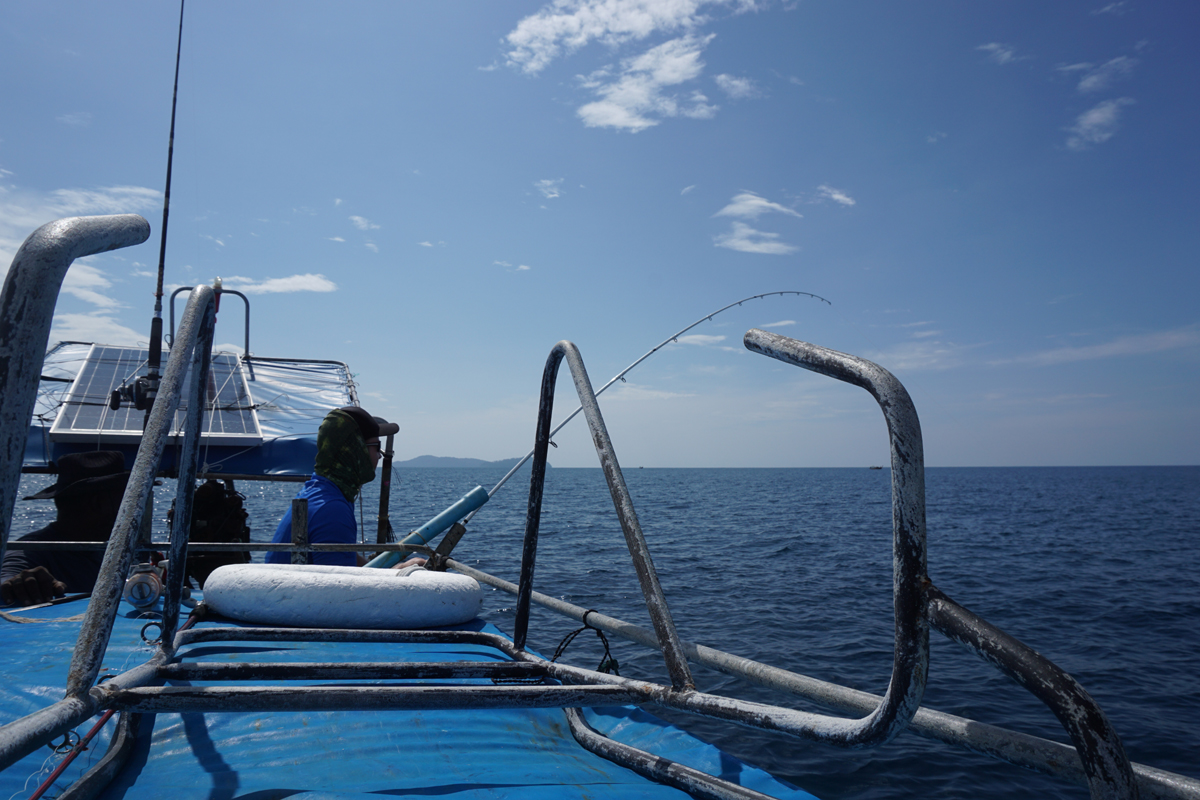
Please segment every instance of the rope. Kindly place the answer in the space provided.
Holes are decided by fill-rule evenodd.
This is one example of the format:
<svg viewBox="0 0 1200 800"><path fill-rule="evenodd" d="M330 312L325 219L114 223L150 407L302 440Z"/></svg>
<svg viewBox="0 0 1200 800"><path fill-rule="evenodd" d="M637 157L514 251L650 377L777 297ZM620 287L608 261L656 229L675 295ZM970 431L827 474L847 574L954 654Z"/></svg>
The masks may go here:
<svg viewBox="0 0 1200 800"><path fill-rule="evenodd" d="M555 663L564 654L566 650L579 634L589 629L594 630L604 646L604 655L597 668L598 672L619 676L619 663L611 654L609 642L603 631L588 624L586 619L590 613L598 613L593 609L589 609L583 615L582 620L584 625L568 634L559 645L550 662Z"/></svg>

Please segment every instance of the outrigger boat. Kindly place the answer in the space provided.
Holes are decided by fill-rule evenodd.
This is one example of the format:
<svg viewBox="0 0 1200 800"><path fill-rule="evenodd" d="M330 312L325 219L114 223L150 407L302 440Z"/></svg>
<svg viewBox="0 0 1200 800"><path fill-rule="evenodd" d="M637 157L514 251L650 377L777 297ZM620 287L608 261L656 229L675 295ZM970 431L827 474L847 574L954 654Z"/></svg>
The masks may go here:
<svg viewBox="0 0 1200 800"><path fill-rule="evenodd" d="M657 719L649 712L658 707L842 747L876 747L907 730L1087 785L1093 798L1200 798L1200 781L1129 762L1117 734L1084 689L1056 665L947 597L930 582L926 568L923 449L917 414L904 387L885 369L859 358L758 330L745 334L747 349L865 388L878 402L888 425L891 450L895 632L893 674L882 698L680 640L581 357L570 341L554 345L545 367L537 423L520 576L514 584L450 557L472 503L460 501L426 526L421 536L450 528L436 549L415 541L373 545L382 552L418 551L428 556L434 572L449 570L517 596L514 629L507 634L478 619L430 628L336 627L227 619L202 600L185 616L185 565L190 551L285 548L297 558L324 549L359 547L308 544L299 533L292 545L196 544L187 539L196 478L213 474L214 457L238 466L240 478L283 478L305 446L298 432L275 437L267 399L286 364L309 364L210 354L219 286L192 289L143 433L122 444L129 431L115 422L92 425L92 441L137 448L126 492L92 596L4 613L5 686L0 693L0 797L22 797L45 760L44 747L63 737L65 750L106 747L106 754L58 797L178 796L343 798L398 794L537 797L811 797ZM74 438L89 410L89 383L109 356L94 345L66 389L59 415L48 429L34 408L40 377L58 380L71 345L52 349L45 372L42 363L58 287L74 258L143 242L150 232L144 218L128 216L61 219L34 232L16 255L0 297L0 518L6 547L21 466L27 449L44 470L55 455L87 444ZM533 581L555 382L562 360L569 366L652 621L650 630L534 592ZM920 707L928 674L930 628L962 644L1045 702L1070 734L1073 747ZM662 653L671 684L659 684L547 659L526 646L533 603ZM833 710L829 715L697 692L690 664L702 664ZM159 474L176 477L176 513L168 542L147 541L141 533L154 481ZM148 549L167 551L161 596L135 607L123 598L132 567ZM235 435L223 427L231 399L251 410ZM333 391L309 413L340 405L347 399ZM116 367L117 393L133 372ZM229 382L241 387L229 396L211 388ZM31 797L56 787L59 769ZM316 371L335 375L340 367L322 362ZM86 736L71 733L96 718Z"/></svg>

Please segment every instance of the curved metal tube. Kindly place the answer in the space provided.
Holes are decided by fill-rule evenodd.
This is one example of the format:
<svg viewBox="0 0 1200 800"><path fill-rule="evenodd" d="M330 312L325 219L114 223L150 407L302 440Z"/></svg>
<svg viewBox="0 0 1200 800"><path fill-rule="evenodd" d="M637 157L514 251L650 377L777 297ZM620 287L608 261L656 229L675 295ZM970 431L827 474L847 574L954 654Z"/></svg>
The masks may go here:
<svg viewBox="0 0 1200 800"><path fill-rule="evenodd" d="M889 371L865 359L752 328L744 336L744 345L750 350L865 388L879 403L887 424L891 447L893 542L894 651L892 678L882 701L871 714L846 729L844 745L859 747L885 743L902 731L919 709L927 679L929 656L929 629L923 585L926 580L926 528L922 433L916 411L906 389Z"/></svg>
<svg viewBox="0 0 1200 800"><path fill-rule="evenodd" d="M643 594L675 691L692 691L694 684L684 651L664 596L642 531L583 362L575 345L565 339L554 346L544 368L535 442L516 616L514 627L514 641L518 649L524 649L532 591L532 583L555 388L559 364L565 355L617 511Z"/></svg>
<svg viewBox="0 0 1200 800"><path fill-rule="evenodd" d="M64 218L44 225L31 234L20 247L9 268L0 297L0 561L4 557L28 433L55 307L64 276L75 259L142 243L149 238L150 225L141 215L126 215Z"/></svg>

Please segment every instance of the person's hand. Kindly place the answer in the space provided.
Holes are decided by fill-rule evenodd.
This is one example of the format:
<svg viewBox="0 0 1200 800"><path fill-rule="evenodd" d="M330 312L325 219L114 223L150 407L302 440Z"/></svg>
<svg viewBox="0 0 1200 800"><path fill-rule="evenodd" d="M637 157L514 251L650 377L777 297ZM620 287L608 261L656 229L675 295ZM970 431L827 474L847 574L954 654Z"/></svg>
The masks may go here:
<svg viewBox="0 0 1200 800"><path fill-rule="evenodd" d="M7 605L20 605L25 606L48 602L58 596L63 596L66 592L66 585L57 579L42 565L21 572L16 576L0 584L0 601Z"/></svg>
<svg viewBox="0 0 1200 800"><path fill-rule="evenodd" d="M391 568L397 570L415 566L422 566L426 564L426 559L421 557L413 557L404 562L397 564Z"/></svg>

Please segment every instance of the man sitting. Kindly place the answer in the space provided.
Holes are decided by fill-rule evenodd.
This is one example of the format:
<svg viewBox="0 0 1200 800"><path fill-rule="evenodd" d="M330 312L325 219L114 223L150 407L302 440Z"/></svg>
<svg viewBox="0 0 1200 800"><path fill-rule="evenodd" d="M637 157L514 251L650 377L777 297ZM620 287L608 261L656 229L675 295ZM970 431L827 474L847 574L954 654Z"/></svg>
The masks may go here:
<svg viewBox="0 0 1200 800"><path fill-rule="evenodd" d="M380 437L398 433L399 425L370 415L362 407L348 406L329 412L319 428L314 472L296 498L308 500L308 539L311 544L334 543L353 544L357 539L357 527L352 503L363 485L373 480L381 452ZM354 552L312 553L311 563L342 566L362 566L366 560ZM292 513L290 507L280 523L272 541L276 543L290 543L292 539ZM266 563L291 564L291 553L274 550L266 555ZM400 566L424 563L413 560Z"/></svg>
<svg viewBox="0 0 1200 800"><path fill-rule="evenodd" d="M64 455L58 460L58 481L26 499L54 499L57 511L56 520L40 530L21 537L20 541L73 541L104 542L108 540L117 516L129 473L124 468L124 457L118 452L107 450ZM0 600L5 604L29 605L46 602L65 593L86 593L92 591L104 556L104 549L70 551L25 549L8 549L0 569Z"/></svg>

